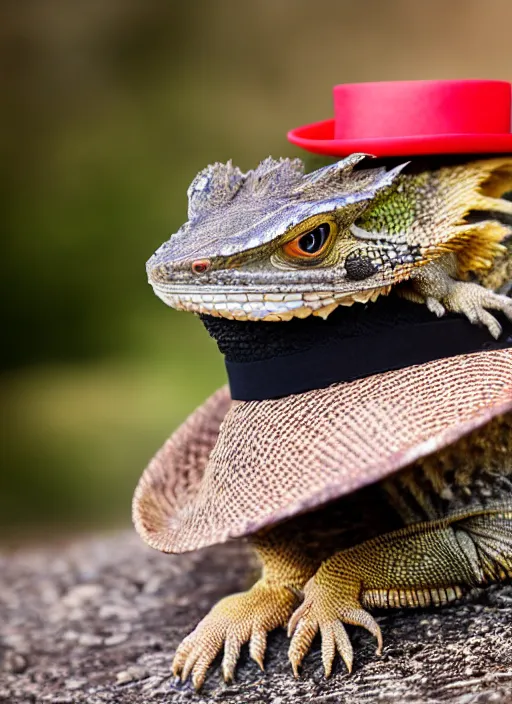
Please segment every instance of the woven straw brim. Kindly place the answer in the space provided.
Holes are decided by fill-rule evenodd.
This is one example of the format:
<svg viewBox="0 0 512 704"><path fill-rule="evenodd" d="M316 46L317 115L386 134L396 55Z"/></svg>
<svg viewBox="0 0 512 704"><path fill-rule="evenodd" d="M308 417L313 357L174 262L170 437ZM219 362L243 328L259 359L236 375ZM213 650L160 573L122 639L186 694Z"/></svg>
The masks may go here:
<svg viewBox="0 0 512 704"><path fill-rule="evenodd" d="M500 414L512 411L512 350L508 349L444 359L275 400L232 403L226 388L220 390L205 403L174 434L152 460L142 476L134 496L133 515L137 531L152 547L167 552L184 552L247 535L370 484L451 443Z"/></svg>

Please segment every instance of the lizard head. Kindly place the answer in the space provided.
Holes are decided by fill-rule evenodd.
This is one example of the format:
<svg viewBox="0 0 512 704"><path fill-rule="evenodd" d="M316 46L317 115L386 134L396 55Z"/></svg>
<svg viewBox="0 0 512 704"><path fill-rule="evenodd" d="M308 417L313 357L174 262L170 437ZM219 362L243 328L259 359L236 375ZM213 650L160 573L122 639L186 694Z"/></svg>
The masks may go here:
<svg viewBox="0 0 512 704"><path fill-rule="evenodd" d="M397 177L405 164L388 171L384 167L353 170L367 155L354 154L338 162L305 175L302 160L266 158L256 169L244 173L230 163L210 165L197 175L188 189L188 221L159 248L147 263L148 278L156 294L172 308L240 320L287 320L312 314L325 317L337 306L373 300L396 280L397 267L410 267L413 260L410 247L401 238L400 231L408 214L405 201L401 203L401 217L392 237L385 234L393 231L393 219L400 208L386 214L386 207L380 213L387 225L378 235L360 227L362 214L397 187Z"/></svg>

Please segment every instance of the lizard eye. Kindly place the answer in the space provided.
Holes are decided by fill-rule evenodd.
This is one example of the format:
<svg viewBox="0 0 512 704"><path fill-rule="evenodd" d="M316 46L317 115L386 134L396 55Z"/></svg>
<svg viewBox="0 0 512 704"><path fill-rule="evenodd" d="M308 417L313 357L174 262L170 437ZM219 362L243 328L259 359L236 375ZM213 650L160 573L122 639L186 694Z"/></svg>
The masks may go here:
<svg viewBox="0 0 512 704"><path fill-rule="evenodd" d="M326 247L330 238L331 228L328 223L322 223L314 229L306 233L302 234L293 240L284 245L283 250L287 255L295 257L317 257Z"/></svg>
<svg viewBox="0 0 512 704"><path fill-rule="evenodd" d="M206 259L201 260L197 260L193 262L191 266L193 273L200 274L206 272L210 267L210 261Z"/></svg>

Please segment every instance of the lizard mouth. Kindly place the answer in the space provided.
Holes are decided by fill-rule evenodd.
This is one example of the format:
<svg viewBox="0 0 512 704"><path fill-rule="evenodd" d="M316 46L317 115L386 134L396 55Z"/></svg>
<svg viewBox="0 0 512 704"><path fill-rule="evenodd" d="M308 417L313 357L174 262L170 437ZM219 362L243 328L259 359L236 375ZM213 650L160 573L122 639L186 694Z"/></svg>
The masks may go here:
<svg viewBox="0 0 512 704"><path fill-rule="evenodd" d="M287 321L293 318L305 318L312 315L326 319L331 312L340 305L349 306L357 302L362 303L376 300L379 296L389 293L391 286L386 286L350 294L331 291L267 293L254 291L248 292L226 290L225 286L212 288L198 293L196 286L191 290L172 288L156 282L152 284L155 294L165 303L174 309L234 320L247 321L265 321L274 322Z"/></svg>

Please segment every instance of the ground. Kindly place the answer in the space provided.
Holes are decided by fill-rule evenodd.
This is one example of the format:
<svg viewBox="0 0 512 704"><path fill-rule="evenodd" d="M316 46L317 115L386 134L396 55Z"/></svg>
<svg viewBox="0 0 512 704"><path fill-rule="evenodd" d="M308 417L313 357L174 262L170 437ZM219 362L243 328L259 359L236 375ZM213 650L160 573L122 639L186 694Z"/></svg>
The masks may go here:
<svg viewBox="0 0 512 704"><path fill-rule="evenodd" d="M169 667L176 645L220 596L247 587L255 566L244 544L225 545L187 555L167 556L148 549L131 531L43 549L21 550L0 555L0 702L31 704L50 702L54 704L150 704L154 702L204 704L215 702L254 704L288 704L299 702L366 704L376 702L475 704L512 701L512 586L504 586L476 592L461 604L434 610L381 612L378 617L384 636L384 654L376 658L372 636L355 628L350 632L355 646L354 673L349 677L339 662L331 679L323 679L318 642L306 660L300 680L294 680L286 658L287 642L283 632L270 637L266 675L244 653L235 684L221 684L218 667L211 672L201 695L174 685Z"/></svg>

